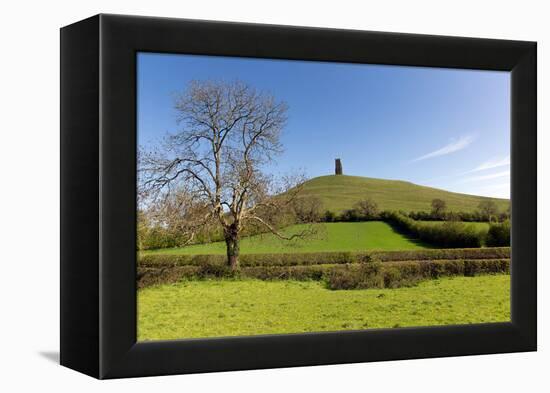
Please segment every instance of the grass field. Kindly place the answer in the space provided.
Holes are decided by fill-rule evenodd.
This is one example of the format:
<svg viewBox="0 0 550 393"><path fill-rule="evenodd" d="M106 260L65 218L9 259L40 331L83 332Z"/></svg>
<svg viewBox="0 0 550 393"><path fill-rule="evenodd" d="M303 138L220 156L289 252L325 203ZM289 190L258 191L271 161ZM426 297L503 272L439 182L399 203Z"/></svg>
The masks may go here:
<svg viewBox="0 0 550 393"><path fill-rule="evenodd" d="M410 288L330 291L319 282L232 280L189 281L143 289L138 292L138 340L163 340L189 338L291 333L419 326L497 322L510 321L510 275L488 275L475 277L457 277L426 281Z"/></svg>
<svg viewBox="0 0 550 393"><path fill-rule="evenodd" d="M341 175L332 175L313 178L304 183L303 194L317 197L323 202L323 208L338 213L346 209L351 209L357 201L367 198L372 198L381 210L431 211L431 201L436 198L443 199L447 204L448 210L470 212L476 211L481 200L493 200L498 206L500 211L505 211L509 204L509 200L490 198L450 192L439 189L417 185L410 182Z"/></svg>
<svg viewBox="0 0 550 393"><path fill-rule="evenodd" d="M386 250L405 250L429 247L394 231L389 224L379 221L370 222L314 224L317 233L306 239L299 239L291 241L282 240L271 234L265 234L243 239L241 243L241 254L252 253L256 254L269 253L343 251ZM205 254L226 254L226 247L224 242L217 242L207 244L195 245L179 248L162 249L142 252L144 254L156 253L200 255ZM295 225L286 229L286 233L290 234L304 229L305 225Z"/></svg>

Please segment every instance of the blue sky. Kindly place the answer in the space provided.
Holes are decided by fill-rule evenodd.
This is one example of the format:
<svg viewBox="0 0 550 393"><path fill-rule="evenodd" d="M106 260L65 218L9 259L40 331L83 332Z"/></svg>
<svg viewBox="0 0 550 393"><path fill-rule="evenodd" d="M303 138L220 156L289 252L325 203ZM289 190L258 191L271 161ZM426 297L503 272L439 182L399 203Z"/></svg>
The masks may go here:
<svg viewBox="0 0 550 393"><path fill-rule="evenodd" d="M269 171L277 174L303 170L309 178L334 173L334 158L341 157L345 174L350 175L403 180L462 193L509 198L510 180L510 74L506 72L334 63L146 53L138 53L138 138L140 145L155 143L167 133L178 130L172 95L183 90L191 79L240 80L270 93L289 104L288 123L281 138L285 151Z"/></svg>

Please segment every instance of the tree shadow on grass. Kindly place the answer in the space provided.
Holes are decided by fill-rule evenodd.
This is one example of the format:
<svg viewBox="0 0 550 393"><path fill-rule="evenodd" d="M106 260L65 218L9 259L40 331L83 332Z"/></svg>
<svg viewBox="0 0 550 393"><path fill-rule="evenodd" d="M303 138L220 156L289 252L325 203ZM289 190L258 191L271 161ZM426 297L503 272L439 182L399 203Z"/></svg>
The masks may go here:
<svg viewBox="0 0 550 393"><path fill-rule="evenodd" d="M399 229L393 225L389 222L387 222L388 224L391 228L392 232L405 238L409 241L413 243L418 246L431 249L441 248L428 243L426 243L417 238L413 237L408 233L405 231Z"/></svg>

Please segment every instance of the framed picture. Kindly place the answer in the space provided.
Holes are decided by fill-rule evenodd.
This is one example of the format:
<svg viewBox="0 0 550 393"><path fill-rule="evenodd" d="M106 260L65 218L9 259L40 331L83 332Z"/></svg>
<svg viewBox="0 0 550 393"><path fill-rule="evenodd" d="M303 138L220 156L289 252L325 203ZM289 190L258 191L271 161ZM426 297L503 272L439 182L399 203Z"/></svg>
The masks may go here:
<svg viewBox="0 0 550 393"><path fill-rule="evenodd" d="M110 378L514 352L536 350L536 43L528 42L108 15L100 15L61 28L61 364L97 378Z"/></svg>

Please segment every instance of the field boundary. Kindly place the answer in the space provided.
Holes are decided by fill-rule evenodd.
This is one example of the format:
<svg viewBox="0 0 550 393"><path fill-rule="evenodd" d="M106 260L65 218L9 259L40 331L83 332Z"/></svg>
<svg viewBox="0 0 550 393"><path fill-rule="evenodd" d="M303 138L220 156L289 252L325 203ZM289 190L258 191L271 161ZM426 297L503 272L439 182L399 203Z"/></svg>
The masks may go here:
<svg viewBox="0 0 550 393"><path fill-rule="evenodd" d="M244 278L266 280L294 280L303 281L307 280L326 281L331 289L348 289L365 287L390 288L413 285L423 280L449 276L472 276L483 274L510 273L510 259L456 259L391 261L383 263L378 261L365 263L333 264L300 265L288 266L258 266L242 267L236 272L231 271L227 266L215 264L138 267L138 287L143 288L154 285L170 284L185 280L210 279L240 279ZM335 287L330 283L339 277L345 277L347 282L355 282L354 286L344 287Z"/></svg>
<svg viewBox="0 0 550 393"><path fill-rule="evenodd" d="M338 252L298 253L264 254L245 254L240 256L240 267L266 266L290 266L362 263L378 260L382 262L401 261L439 260L468 259L510 259L510 247L486 247L488 248L438 249L432 249L397 251ZM181 266L226 265L226 255L184 255L162 254L147 254L138 256L137 261L138 267L164 267Z"/></svg>

